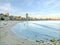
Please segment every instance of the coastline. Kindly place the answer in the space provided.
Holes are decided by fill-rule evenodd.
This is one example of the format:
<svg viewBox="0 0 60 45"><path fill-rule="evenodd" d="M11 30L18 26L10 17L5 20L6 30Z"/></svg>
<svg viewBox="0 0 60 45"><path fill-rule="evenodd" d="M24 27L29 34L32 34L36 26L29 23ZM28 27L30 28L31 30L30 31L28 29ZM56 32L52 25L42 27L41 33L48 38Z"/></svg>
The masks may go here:
<svg viewBox="0 0 60 45"><path fill-rule="evenodd" d="M50 41L42 43L38 42L36 42L23 38L22 37L17 35L15 32L11 31L11 28L15 25L19 23L22 23L24 21L0 21L0 45L44 45L42 44L48 45L56 43L54 42L48 42ZM56 45L59 45L59 42L57 42ZM45 23L46 23L46 22L45 21Z"/></svg>
<svg viewBox="0 0 60 45"><path fill-rule="evenodd" d="M18 37L15 33L11 31L11 27L15 25L21 21L1 21L0 24L0 45L21 45L19 44L24 45L33 45L31 44L36 45L36 43L29 40L25 39L21 37ZM27 44L27 42L28 42L28 43Z"/></svg>

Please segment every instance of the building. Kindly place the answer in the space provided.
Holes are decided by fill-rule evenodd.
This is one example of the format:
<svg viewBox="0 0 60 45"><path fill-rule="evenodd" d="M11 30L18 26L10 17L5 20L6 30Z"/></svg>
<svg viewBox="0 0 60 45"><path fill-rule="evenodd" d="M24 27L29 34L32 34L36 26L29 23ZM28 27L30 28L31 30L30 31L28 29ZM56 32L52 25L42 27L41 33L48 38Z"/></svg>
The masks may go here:
<svg viewBox="0 0 60 45"><path fill-rule="evenodd" d="M26 13L26 20L28 20L28 13Z"/></svg>

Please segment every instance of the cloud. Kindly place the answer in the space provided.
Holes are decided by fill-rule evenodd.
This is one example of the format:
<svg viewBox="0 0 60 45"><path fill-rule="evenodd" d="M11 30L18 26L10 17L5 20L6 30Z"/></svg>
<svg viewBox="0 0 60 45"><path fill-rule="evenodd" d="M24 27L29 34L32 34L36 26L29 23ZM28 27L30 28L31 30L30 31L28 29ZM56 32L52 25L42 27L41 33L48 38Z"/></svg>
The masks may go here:
<svg viewBox="0 0 60 45"><path fill-rule="evenodd" d="M0 6L0 12L10 12L14 13L15 11L15 10L11 4L10 3L6 3L1 5Z"/></svg>
<svg viewBox="0 0 60 45"><path fill-rule="evenodd" d="M53 0L51 1L45 4L48 4L44 6L47 8L41 10L41 12L50 11L50 10L55 8L56 7L60 6L60 1L58 0Z"/></svg>
<svg viewBox="0 0 60 45"><path fill-rule="evenodd" d="M50 11L54 12L52 10L56 7L60 6L60 1L58 0L21 0L23 1L20 0L6 0L4 3L4 1L1 2L2 1L0 0L0 2L3 4L0 4L0 12L7 12L5 11L10 12L11 15L11 13L14 14L21 15L21 12L23 14L24 13L25 14L27 12L31 14L32 15L46 15L45 11L46 12L49 12L50 14ZM15 5L14 1L17 3ZM8 3L7 4L7 2L8 2ZM21 2L21 3L20 4L20 2ZM55 11L55 10L54 9L54 11Z"/></svg>
<svg viewBox="0 0 60 45"><path fill-rule="evenodd" d="M50 0L46 1L46 4L48 5L56 1L57 0Z"/></svg>
<svg viewBox="0 0 60 45"><path fill-rule="evenodd" d="M25 3L28 7L29 5L29 7L33 4L34 0L24 0L23 3Z"/></svg>

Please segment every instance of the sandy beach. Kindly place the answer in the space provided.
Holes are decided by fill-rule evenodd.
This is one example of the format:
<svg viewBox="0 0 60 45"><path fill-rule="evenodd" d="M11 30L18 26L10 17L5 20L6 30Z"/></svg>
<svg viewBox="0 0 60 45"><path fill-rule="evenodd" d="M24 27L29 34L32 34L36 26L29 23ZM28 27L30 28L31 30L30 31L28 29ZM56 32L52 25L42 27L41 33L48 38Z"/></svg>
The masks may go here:
<svg viewBox="0 0 60 45"><path fill-rule="evenodd" d="M21 38L23 37L18 37L15 33L10 30L11 28L12 27L21 21L0 21L0 45L36 45L36 43L32 41L25 39Z"/></svg>
<svg viewBox="0 0 60 45"><path fill-rule="evenodd" d="M60 43L59 42L55 43L56 42L53 43L48 41L43 43L37 42L35 42L31 40L25 38L21 38L23 37L17 35L16 32L12 31L11 28L15 25L19 23L23 23L20 21L0 21L0 45L59 45Z"/></svg>

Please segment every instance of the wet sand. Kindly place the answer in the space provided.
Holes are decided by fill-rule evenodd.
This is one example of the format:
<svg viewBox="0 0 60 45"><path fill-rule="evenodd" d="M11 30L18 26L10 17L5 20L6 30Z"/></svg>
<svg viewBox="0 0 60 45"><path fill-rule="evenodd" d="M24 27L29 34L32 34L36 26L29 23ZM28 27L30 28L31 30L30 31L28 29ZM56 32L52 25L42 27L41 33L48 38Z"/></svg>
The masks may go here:
<svg viewBox="0 0 60 45"><path fill-rule="evenodd" d="M11 27L12 27L21 21L0 21L0 45L36 45L36 43L27 39L21 38L23 37L19 37L14 33L16 32L11 31Z"/></svg>
<svg viewBox="0 0 60 45"><path fill-rule="evenodd" d="M21 23L21 21L0 21L0 45L50 45L54 45L54 44L50 42L46 42L42 43L32 41L21 37L16 34L16 32L13 32L11 29L12 27L18 23ZM58 43L55 45L60 45ZM50 43L51 44L49 44L49 43Z"/></svg>

